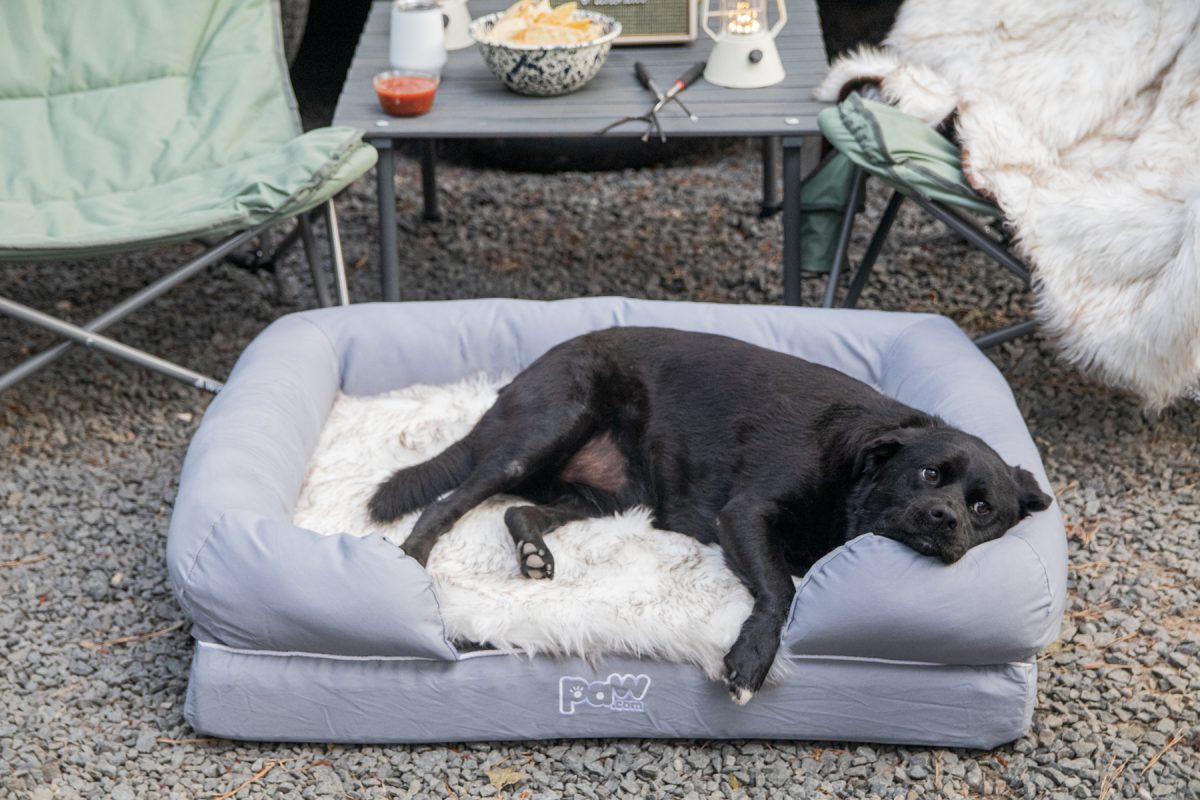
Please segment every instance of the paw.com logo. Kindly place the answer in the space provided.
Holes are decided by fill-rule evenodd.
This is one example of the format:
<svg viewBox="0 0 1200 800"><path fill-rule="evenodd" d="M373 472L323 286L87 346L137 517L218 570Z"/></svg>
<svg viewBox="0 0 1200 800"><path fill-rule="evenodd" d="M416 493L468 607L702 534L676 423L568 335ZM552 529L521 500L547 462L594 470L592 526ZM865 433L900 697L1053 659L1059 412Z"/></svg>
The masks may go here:
<svg viewBox="0 0 1200 800"><path fill-rule="evenodd" d="M582 705L614 711L645 712L644 700L651 682L650 676L612 673L604 682L596 682L577 677L567 676L560 677L560 713L565 714L574 714L576 705Z"/></svg>

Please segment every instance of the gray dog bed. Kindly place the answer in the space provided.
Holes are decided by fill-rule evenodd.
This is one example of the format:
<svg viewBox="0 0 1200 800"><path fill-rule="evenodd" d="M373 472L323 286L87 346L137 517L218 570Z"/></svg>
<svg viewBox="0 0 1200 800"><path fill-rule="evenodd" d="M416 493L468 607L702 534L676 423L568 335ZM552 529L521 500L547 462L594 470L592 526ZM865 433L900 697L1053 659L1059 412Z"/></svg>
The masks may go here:
<svg viewBox="0 0 1200 800"><path fill-rule="evenodd" d="M381 536L319 535L291 524L306 469L336 394L371 395L416 383L445 384L479 372L496 375L518 371L555 344L585 331L615 325L655 325L725 334L841 369L910 405L934 413L989 442L1007 460L1031 470L1050 489L1036 451L1002 376L952 323L940 317L895 313L673 303L599 298L550 302L495 300L363 305L290 315L269 326L246 351L200 426L187 455L169 535L167 560L176 597L193 622L196 644L185 707L186 720L201 734L240 739L355 742L417 742L585 737L773 738L871 741L987 748L1019 737L1030 725L1036 687L1036 653L1056 638L1065 601L1067 546L1057 505L947 566L883 537L864 535L835 550L813 568L801 584L783 638L788 676L740 708L696 667L634 658L571 659L484 650L461 652L448 642L428 573Z"/></svg>

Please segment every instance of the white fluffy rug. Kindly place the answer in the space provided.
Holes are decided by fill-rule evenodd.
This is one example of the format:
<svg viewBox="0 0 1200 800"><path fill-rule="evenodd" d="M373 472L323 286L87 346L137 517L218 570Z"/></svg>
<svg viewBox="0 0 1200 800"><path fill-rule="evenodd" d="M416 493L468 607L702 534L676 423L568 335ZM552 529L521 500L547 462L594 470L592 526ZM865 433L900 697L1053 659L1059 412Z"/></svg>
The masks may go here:
<svg viewBox="0 0 1200 800"><path fill-rule="evenodd" d="M842 86L860 77L881 79L885 97L901 109L937 125L955 110L967 177L975 188L995 198L1015 231L1019 250L1034 265L1040 319L1058 340L1066 356L1114 384L1135 390L1153 408L1195 390L1200 370L1200 1L1186 0L905 0L882 49L867 48L835 62L816 96L835 101Z"/></svg>
<svg viewBox="0 0 1200 800"><path fill-rule="evenodd" d="M428 565L449 638L458 642L485 643L497 648L592 658L612 653L695 664L714 680L721 675L723 658L753 605L749 593L725 565L720 550L683 535L653 529L644 510L569 524L545 537L555 559L554 580L529 580L520 575L515 549L503 521L503 510L522 501L497 497L470 513L435 545ZM294 524L323 534L346 533L361 536L380 529L391 542L401 544L417 518L415 513L384 527L369 521L365 507L377 484L396 469L426 460L466 434L492 403L504 381L490 381L481 376L448 386L417 385L378 396L338 396L325 426L295 511Z"/></svg>

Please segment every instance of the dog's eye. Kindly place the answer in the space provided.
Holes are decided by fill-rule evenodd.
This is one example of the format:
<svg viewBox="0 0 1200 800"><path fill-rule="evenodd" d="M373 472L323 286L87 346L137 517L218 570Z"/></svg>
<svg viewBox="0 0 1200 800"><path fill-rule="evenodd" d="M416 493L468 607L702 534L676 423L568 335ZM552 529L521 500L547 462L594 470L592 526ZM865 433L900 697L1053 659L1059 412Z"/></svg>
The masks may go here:
<svg viewBox="0 0 1200 800"><path fill-rule="evenodd" d="M992 509L990 505L983 501L978 501L972 504L971 509L976 515L985 516L991 513Z"/></svg>
<svg viewBox="0 0 1200 800"><path fill-rule="evenodd" d="M940 473L939 470L933 467L923 467L920 472L920 476L923 481L930 483L937 483L940 477Z"/></svg>

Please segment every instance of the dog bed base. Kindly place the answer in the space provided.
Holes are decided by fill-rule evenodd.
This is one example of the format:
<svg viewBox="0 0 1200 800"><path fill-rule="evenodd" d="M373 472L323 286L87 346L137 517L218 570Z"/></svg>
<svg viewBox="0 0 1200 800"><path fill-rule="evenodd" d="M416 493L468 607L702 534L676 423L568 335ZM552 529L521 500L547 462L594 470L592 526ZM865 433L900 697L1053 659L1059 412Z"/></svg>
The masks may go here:
<svg viewBox="0 0 1200 800"><path fill-rule="evenodd" d="M366 743L424 743L528 739L585 738L731 738L837 740L990 748L1019 737L1030 724L1036 685L1036 663L970 666L820 657L791 659L788 682L761 690L747 707L734 706L721 683L710 681L695 667L636 659L605 659L591 666L581 659L530 658L521 654L488 652L465 654L456 662L391 658L336 658L307 654L241 650L198 640L184 712L196 733L232 739Z"/></svg>

